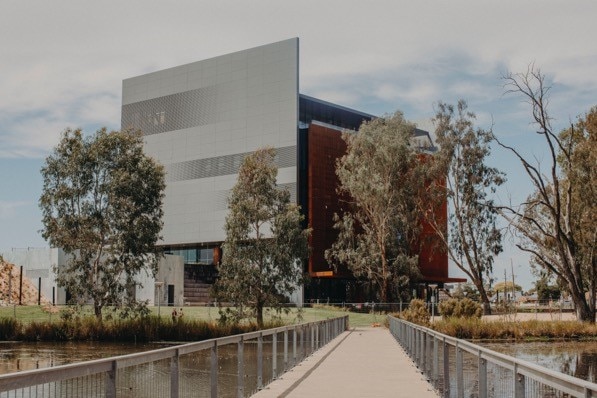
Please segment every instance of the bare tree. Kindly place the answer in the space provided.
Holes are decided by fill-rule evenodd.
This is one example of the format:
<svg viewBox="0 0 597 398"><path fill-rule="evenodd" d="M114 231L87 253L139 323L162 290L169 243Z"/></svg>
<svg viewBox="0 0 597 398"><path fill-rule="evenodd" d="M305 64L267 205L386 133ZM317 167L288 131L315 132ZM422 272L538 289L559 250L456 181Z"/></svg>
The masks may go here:
<svg viewBox="0 0 597 398"><path fill-rule="evenodd" d="M579 202L595 203L595 192L571 172L580 163L576 158L580 134L595 152L595 131L587 129L583 124L571 125L569 129L559 134L554 133L547 107L548 103L550 86L546 84L545 76L534 65L530 65L525 73L509 74L504 77L507 93L520 94L531 107L533 121L538 127L537 134L543 136L548 155L548 166L544 174L541 163L537 160L530 161L517 149L504 143L495 137L499 145L513 153L521 163L534 188L534 191L522 205L508 205L499 207L501 215L510 222L516 234L521 237L517 247L533 256L533 261L565 282L572 299L575 304L577 319L589 322L595 322L595 301L597 270L594 253L595 239L595 222L589 222L588 227L591 231L584 231L588 226L576 218L587 209ZM594 183L596 163L594 164L585 165L589 167L588 173L594 176L587 181ZM593 235L592 239L582 239L588 235Z"/></svg>

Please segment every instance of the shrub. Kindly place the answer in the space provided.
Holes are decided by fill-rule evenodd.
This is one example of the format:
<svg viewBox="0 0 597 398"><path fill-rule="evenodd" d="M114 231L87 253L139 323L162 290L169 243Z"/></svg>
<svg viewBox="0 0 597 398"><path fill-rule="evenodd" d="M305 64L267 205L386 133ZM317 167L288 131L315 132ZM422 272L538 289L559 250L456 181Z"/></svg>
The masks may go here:
<svg viewBox="0 0 597 398"><path fill-rule="evenodd" d="M22 325L21 322L13 318L0 318L0 340L5 341L12 340L16 340L20 334L22 329Z"/></svg>
<svg viewBox="0 0 597 398"><path fill-rule="evenodd" d="M455 317L456 318L481 318L483 311L481 305L468 298L465 298L460 300L456 299L451 299L443 301L439 304L439 308L440 312L444 317L449 318Z"/></svg>
<svg viewBox="0 0 597 398"><path fill-rule="evenodd" d="M421 325L429 325L430 318L431 316L424 301L420 299L412 299L407 310L401 312L399 315L403 320Z"/></svg>

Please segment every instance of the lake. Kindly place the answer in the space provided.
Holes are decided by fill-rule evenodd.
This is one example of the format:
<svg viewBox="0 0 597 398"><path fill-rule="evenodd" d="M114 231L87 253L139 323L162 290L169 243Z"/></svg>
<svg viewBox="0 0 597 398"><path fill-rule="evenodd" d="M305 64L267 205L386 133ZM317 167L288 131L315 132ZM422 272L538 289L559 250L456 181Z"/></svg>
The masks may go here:
<svg viewBox="0 0 597 398"><path fill-rule="evenodd" d="M530 342L506 342L476 343L492 350L552 369L581 379L596 382L597 378L597 340L592 341L552 341Z"/></svg>

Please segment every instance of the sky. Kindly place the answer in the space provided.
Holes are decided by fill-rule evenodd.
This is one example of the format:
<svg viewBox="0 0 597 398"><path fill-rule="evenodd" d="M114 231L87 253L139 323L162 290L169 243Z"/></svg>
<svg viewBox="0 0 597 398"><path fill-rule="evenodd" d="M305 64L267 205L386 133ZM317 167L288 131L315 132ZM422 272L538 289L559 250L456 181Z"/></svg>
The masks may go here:
<svg viewBox="0 0 597 398"><path fill-rule="evenodd" d="M477 126L492 129L498 137L545 165L547 160L544 148L531 122L529 106L519 96L505 94L503 76L510 72L524 72L532 62L539 67L552 87L549 107L556 132L597 104L597 23L597 1L516 0L482 1L324 0L280 1L185 0L171 1L0 1L0 249L48 246L38 231L42 228L38 200L43 186L39 170L66 127L81 128L90 133L105 125L110 129L120 128L122 79L294 37L300 38L300 92L376 115L402 111L407 119L430 131L437 101L452 103L464 98L477 116ZM497 192L496 201L518 203L532 191L520 164L511 154L494 145L489 163L505 172L509 181ZM494 275L501 280L506 268L509 280L513 268L517 283L529 289L534 279L528 268L528 257L514 247L515 239L506 233L505 251L496 258ZM462 275L456 268L450 267L451 276Z"/></svg>

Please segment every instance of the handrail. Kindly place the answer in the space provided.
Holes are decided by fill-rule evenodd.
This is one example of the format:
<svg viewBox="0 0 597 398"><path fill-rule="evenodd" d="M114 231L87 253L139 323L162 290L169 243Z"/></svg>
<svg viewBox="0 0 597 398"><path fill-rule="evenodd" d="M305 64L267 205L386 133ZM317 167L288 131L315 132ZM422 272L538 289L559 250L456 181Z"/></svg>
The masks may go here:
<svg viewBox="0 0 597 398"><path fill-rule="evenodd" d="M487 363L513 371L511 388L514 397L541 396L544 386L548 387L575 397L597 397L597 384L555 371L533 363L493 351L465 340L446 335L436 331L392 316L388 316L391 332L415 362L435 383L444 396L449 396L452 387L451 374L456 371L456 382L457 396L463 396L462 376L462 352L467 352L478 359L478 396L482 398L488 396L487 382L488 384ZM450 367L449 352L449 347L453 347L456 351L456 369L444 369L442 373L436 368L437 358L431 358L434 354L439 355L439 347L442 348L444 360L442 365ZM428 366L432 359L434 367ZM524 385L533 386L528 388Z"/></svg>
<svg viewBox="0 0 597 398"><path fill-rule="evenodd" d="M210 388L212 397L218 396L218 363L217 348L234 343L238 346L238 373L243 371L243 362L244 344L248 341L257 340L257 389L263 388L263 339L271 336L271 348L268 352L272 360L272 378L286 371L316 350L326 344L348 328L348 314L341 317L318 321L286 326L195 342L143 352L47 368L0 375L0 398L10 395L36 397L45 395L45 386L56 389L59 382L77 380L76 388L87 388L89 384L93 384L94 396L109 397L119 396L117 372L123 369L130 369L140 365L151 364L170 359L170 366L166 368L170 375L170 383L169 396L178 397L178 392L182 385L179 372L179 361L181 357L206 350L212 350L210 367L211 381ZM238 374L238 396L244 396L244 382L245 374ZM279 373L277 357L283 355L283 370ZM278 344L283 344L283 352L278 352ZM38 386L43 386L42 392L38 394ZM283 339L277 340L280 333L284 334ZM136 396L149 396L138 394Z"/></svg>

